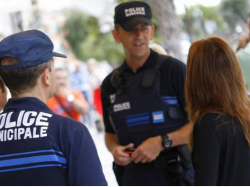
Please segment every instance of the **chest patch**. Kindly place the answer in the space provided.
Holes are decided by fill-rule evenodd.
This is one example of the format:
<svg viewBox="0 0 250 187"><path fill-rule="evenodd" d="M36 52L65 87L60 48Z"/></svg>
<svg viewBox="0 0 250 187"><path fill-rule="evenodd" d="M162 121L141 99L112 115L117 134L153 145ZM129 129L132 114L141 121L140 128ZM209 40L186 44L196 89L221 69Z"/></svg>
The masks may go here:
<svg viewBox="0 0 250 187"><path fill-rule="evenodd" d="M114 112L122 111L123 110L127 110L131 108L130 106L130 102L126 102L122 103L114 105Z"/></svg>
<svg viewBox="0 0 250 187"><path fill-rule="evenodd" d="M165 122L164 115L163 111L155 111L157 112L152 112L153 119L153 123L161 123Z"/></svg>

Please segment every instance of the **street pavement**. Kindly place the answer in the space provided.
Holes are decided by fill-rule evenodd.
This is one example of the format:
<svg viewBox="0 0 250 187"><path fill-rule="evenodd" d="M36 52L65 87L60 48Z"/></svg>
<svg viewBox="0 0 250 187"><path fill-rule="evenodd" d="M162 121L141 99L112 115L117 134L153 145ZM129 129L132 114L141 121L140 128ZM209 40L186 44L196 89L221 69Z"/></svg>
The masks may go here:
<svg viewBox="0 0 250 187"><path fill-rule="evenodd" d="M107 150L104 139L104 133L102 132L97 132L96 128L92 126L92 127L87 126L91 134L96 146L98 153L103 169L103 171L109 186L118 186L113 172L112 167L113 157L111 153Z"/></svg>

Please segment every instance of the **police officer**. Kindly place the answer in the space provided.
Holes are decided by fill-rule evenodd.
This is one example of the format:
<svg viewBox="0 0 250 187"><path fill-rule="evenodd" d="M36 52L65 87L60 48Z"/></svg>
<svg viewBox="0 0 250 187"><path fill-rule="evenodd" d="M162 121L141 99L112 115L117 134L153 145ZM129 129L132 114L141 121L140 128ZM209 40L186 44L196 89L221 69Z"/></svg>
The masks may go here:
<svg viewBox="0 0 250 187"><path fill-rule="evenodd" d="M47 35L37 30L30 30L14 34L4 39L0 43L0 72L1 76L11 93L12 97L7 103L3 111L0 115L0 185L7 185L22 186L55 185L59 186L68 185L107 185L97 153L94 143L86 127L73 119L57 115L48 108L45 103L54 94L55 86L54 63L53 57L59 57L66 58L66 56L58 53L53 52L53 44Z"/></svg>
<svg viewBox="0 0 250 187"><path fill-rule="evenodd" d="M104 79L102 86L102 102L104 114L105 132L105 140L107 148L113 155L115 164L113 169L117 175L118 183L124 185L176 185L177 177L174 172L170 171L171 155L176 166L177 154L175 147L178 145L186 144L193 126L188 120L185 110L184 88L186 67L184 63L174 58L160 55L149 48L149 41L153 40L154 32L154 26L151 21L152 15L149 5L143 2L133 1L134 2L122 3L115 8L115 14L114 18L115 28L112 33L116 42L122 44L125 54L125 62Z"/></svg>

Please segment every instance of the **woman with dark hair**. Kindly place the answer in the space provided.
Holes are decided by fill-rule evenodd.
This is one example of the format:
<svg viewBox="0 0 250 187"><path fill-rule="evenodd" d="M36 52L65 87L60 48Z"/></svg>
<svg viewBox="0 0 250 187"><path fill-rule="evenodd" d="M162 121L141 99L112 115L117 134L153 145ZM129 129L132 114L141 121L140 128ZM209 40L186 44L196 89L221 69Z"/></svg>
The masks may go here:
<svg viewBox="0 0 250 187"><path fill-rule="evenodd" d="M247 91L245 86L241 68L233 50L225 41L217 37L213 37L195 42L190 47L187 64L187 70L185 92L187 103L187 110L191 121L195 123L192 137L193 157L193 161L195 169L195 185L221 185L225 186L230 185L250 185L250 101L247 95Z"/></svg>

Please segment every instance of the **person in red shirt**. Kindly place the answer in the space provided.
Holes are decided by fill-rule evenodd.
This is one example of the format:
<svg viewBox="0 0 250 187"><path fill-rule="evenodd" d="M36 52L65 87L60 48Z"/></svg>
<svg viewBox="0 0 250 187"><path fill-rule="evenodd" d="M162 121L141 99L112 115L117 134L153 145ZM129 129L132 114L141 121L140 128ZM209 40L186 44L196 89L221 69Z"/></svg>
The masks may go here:
<svg viewBox="0 0 250 187"><path fill-rule="evenodd" d="M57 114L65 116L70 117L78 121L82 122L82 120L81 116L86 114L89 108L89 106L83 95L81 91L73 90L72 88L68 87L68 73L65 69L59 68L55 69L56 91L52 98L47 101L47 104L49 108Z"/></svg>

